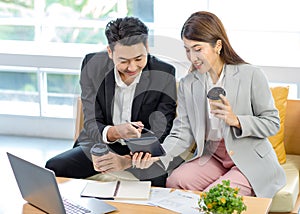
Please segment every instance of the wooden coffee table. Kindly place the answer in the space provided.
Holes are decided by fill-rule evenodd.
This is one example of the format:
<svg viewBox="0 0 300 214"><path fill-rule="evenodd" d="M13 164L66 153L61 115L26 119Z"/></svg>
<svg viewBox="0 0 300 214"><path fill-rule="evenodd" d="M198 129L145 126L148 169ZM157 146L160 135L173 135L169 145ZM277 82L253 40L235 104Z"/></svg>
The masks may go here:
<svg viewBox="0 0 300 214"><path fill-rule="evenodd" d="M9 176L11 179L6 183L4 179L0 184L1 191L2 193L0 197L1 204L0 209L0 213L12 213L35 214L39 214L43 212L27 203L23 200L19 191L16 183L13 176ZM119 210L111 213L116 213L145 214L170 214L175 212L163 208L145 205L129 204L111 201L106 202L116 207ZM244 197L245 204L247 205L247 211L243 212L245 214L249 213L250 214L254 213L259 214L268 213L272 200L268 198ZM69 181L76 184L76 182L86 182L84 181L75 179L63 178L57 178L57 181L63 185L70 183ZM82 185L78 185L78 189L73 187L77 185L72 185L72 188L66 190L72 195L77 194L79 195L82 189Z"/></svg>

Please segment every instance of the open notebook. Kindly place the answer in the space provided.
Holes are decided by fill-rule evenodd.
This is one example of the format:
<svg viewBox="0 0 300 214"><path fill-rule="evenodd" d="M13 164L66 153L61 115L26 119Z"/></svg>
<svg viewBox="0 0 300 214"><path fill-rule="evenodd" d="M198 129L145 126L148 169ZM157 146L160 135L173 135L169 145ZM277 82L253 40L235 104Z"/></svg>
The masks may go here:
<svg viewBox="0 0 300 214"><path fill-rule="evenodd" d="M151 182L149 181L125 181L121 180L123 181L103 182L88 182L81 193L81 196L89 197L93 197L103 199L122 199L122 200L126 199L133 200L148 200L150 196Z"/></svg>

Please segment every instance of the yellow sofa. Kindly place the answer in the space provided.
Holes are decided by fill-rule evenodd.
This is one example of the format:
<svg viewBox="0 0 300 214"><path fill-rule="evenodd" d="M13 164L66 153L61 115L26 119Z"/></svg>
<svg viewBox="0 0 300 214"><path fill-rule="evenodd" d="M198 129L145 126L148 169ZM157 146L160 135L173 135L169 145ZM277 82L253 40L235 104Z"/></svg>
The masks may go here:
<svg viewBox="0 0 300 214"><path fill-rule="evenodd" d="M300 100L287 100L287 104L286 113L284 124L284 143L286 154L286 162L282 164L287 176L287 182L286 186L277 193L273 199L272 204L270 208L270 214L277 213L297 213L300 206L299 185L300 156Z"/></svg>
<svg viewBox="0 0 300 214"><path fill-rule="evenodd" d="M281 213L281 214L288 213L297 213L300 206L299 185L300 156L300 100L287 100L286 113L284 123L284 145L286 153L286 162L282 164L287 176L287 182L286 186L277 193L273 199L270 209L270 214ZM83 117L81 100L82 99L78 98L77 103L77 110L75 132L75 139L77 139L79 133L83 126Z"/></svg>

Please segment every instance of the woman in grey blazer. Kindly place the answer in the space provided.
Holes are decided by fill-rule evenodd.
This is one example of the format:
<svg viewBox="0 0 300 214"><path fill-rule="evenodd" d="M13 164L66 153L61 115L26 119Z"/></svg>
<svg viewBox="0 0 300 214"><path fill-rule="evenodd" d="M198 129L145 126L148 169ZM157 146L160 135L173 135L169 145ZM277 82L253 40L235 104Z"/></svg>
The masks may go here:
<svg viewBox="0 0 300 214"><path fill-rule="evenodd" d="M267 79L262 70L245 62L242 58L238 56L231 46L222 23L214 14L207 12L196 12L190 16L183 26L181 34L187 56L192 64L191 72L180 81L178 91L178 102L177 115L170 133L164 141L163 146L166 151L167 155L159 159L167 170L171 159L187 151L195 142L196 148L194 155L170 174L167 181L167 187L204 191L226 179L231 180L231 186L239 187L241 195L255 195L259 197L273 197L277 191L285 185L286 181L285 174L267 137L276 134L279 129L280 121L269 87ZM211 102L207 97L208 91L215 86L225 89L226 95L219 95L221 103ZM140 154L135 154L136 166L142 168L146 168L159 158L152 158L150 154L141 159Z"/></svg>

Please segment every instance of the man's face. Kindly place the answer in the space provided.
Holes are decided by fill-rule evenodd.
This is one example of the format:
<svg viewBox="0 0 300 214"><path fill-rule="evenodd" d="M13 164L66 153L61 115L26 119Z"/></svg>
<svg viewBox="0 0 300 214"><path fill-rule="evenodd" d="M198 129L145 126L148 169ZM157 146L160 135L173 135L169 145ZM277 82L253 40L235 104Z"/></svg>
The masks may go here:
<svg viewBox="0 0 300 214"><path fill-rule="evenodd" d="M148 49L142 42L137 44L129 46L121 45L123 44L118 43L114 46L114 50L111 50L108 46L108 52L109 56L113 61L124 83L128 84L132 83L136 76L143 70L147 63L147 59Z"/></svg>

